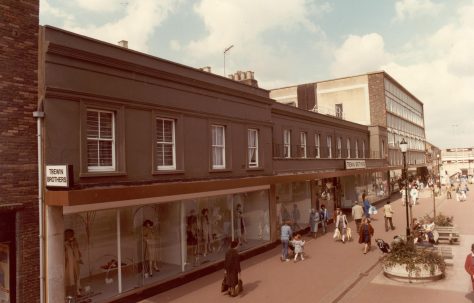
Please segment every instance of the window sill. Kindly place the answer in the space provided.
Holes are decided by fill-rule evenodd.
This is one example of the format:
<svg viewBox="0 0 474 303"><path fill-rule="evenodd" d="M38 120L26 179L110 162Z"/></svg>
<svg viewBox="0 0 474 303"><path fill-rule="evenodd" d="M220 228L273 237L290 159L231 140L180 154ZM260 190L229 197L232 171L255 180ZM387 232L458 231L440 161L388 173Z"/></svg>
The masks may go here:
<svg viewBox="0 0 474 303"><path fill-rule="evenodd" d="M98 172L90 172L80 173L79 177L82 178L101 177L112 177L125 176L128 174L125 172L112 172L100 171Z"/></svg>
<svg viewBox="0 0 474 303"><path fill-rule="evenodd" d="M232 172L232 170L227 168L223 168L225 169L211 169L210 168L209 173L221 173L228 172Z"/></svg>
<svg viewBox="0 0 474 303"><path fill-rule="evenodd" d="M179 174L183 174L186 172L183 170L161 170L157 171L153 171L152 175L166 175Z"/></svg>
<svg viewBox="0 0 474 303"><path fill-rule="evenodd" d="M247 167L246 170L249 171L262 171L265 169L262 167Z"/></svg>

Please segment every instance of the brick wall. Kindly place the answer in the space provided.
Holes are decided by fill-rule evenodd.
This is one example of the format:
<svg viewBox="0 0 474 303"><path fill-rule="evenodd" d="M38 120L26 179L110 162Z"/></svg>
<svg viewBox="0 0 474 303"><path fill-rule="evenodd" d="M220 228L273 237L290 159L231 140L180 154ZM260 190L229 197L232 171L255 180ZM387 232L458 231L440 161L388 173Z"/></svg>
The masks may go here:
<svg viewBox="0 0 474 303"><path fill-rule="evenodd" d="M24 207L17 212L15 225L16 233L16 260L11 260L16 262L16 294L11 295L16 298L16 302L39 302L39 261L37 191L37 163L36 123L31 113L36 110L37 98L37 72L38 48L37 44L39 0L1 0L0 5L0 155L0 206L12 203L22 203Z"/></svg>
<svg viewBox="0 0 474 303"><path fill-rule="evenodd" d="M368 77L369 101L370 101L370 113L371 125L375 125L387 127L386 118L385 92L384 85L384 73L377 73L375 74L369 74Z"/></svg>

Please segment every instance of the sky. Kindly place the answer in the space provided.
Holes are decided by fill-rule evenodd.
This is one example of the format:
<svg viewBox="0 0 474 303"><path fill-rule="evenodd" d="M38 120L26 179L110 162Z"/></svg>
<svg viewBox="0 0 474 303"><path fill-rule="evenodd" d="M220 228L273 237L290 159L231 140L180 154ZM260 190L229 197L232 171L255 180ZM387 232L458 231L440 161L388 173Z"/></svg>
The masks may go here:
<svg viewBox="0 0 474 303"><path fill-rule="evenodd" d="M439 1L433 0L330 0L134 0L40 0L40 24L55 26L114 44L121 40L128 40L129 48L192 67L210 66L215 74L224 75L224 60L226 75L238 71L254 71L260 87L269 89L384 70L424 103L426 139L440 148L461 147L474 147L474 137L469 132L474 129L474 18L474 0ZM226 54L224 59L224 49L234 45Z"/></svg>

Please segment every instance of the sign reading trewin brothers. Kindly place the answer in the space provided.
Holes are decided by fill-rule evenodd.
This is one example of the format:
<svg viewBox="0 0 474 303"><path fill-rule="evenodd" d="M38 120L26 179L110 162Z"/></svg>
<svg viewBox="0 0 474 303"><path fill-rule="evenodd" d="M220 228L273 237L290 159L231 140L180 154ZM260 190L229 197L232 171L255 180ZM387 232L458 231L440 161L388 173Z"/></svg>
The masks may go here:
<svg viewBox="0 0 474 303"><path fill-rule="evenodd" d="M72 175L72 165L46 165L46 187L60 187L67 188L72 185L71 181L72 181L71 175Z"/></svg>
<svg viewBox="0 0 474 303"><path fill-rule="evenodd" d="M364 160L345 160L345 168L348 169L361 169L366 168L366 161Z"/></svg>

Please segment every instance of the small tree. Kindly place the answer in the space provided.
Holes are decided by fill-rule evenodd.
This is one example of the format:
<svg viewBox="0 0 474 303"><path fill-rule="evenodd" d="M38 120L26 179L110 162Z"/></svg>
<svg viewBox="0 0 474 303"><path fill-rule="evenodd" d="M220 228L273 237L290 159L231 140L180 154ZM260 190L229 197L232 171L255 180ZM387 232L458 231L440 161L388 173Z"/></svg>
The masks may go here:
<svg viewBox="0 0 474 303"><path fill-rule="evenodd" d="M389 268L398 265L405 265L410 277L419 276L422 268L429 270L432 276L438 268L444 275L446 267L446 264L443 258L439 254L427 249L418 249L413 245L408 244L405 240L398 240L391 243L392 245L391 253L386 256L383 261L383 266Z"/></svg>

